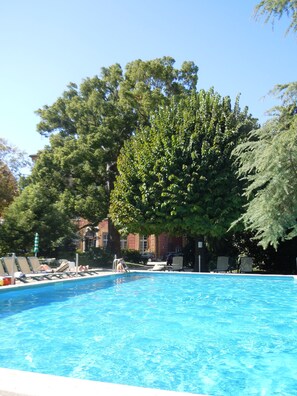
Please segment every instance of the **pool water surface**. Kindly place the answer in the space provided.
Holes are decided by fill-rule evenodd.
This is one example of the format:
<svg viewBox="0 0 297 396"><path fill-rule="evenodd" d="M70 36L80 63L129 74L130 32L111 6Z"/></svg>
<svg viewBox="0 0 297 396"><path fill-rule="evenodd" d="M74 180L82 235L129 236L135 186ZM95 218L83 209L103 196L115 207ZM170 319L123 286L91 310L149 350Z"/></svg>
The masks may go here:
<svg viewBox="0 0 297 396"><path fill-rule="evenodd" d="M144 273L86 279L76 282L59 282L40 287L0 293L0 367L106 382L219 396L248 395L297 395L297 283L293 277L284 277L178 274L151 274Z"/></svg>

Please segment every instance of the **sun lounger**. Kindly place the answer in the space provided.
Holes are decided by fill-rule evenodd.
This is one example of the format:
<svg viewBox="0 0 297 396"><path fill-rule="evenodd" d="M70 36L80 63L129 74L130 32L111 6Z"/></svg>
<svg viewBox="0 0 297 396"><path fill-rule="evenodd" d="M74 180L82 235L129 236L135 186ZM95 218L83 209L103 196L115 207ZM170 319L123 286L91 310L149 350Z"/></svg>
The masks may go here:
<svg viewBox="0 0 297 396"><path fill-rule="evenodd" d="M19 280L24 283L27 283L28 281L24 275L19 271L17 266L16 263L15 257L12 256L2 257L2 263L4 270L6 274L13 277L14 278Z"/></svg>
<svg viewBox="0 0 297 396"><path fill-rule="evenodd" d="M182 271L183 269L183 256L174 256L172 259L172 265L170 266L172 271Z"/></svg>
<svg viewBox="0 0 297 396"><path fill-rule="evenodd" d="M54 271L55 270L50 269L49 271L45 271L41 270L41 262L40 262L38 257L34 256L32 257L28 257L29 268L31 267L30 271L34 273L40 273L41 271L44 272L48 272L50 273Z"/></svg>
<svg viewBox="0 0 297 396"><path fill-rule="evenodd" d="M33 272L32 272L30 268L27 260L26 257L18 257L16 258L18 269L27 277L25 278L29 278L40 281L41 280L47 279L51 279L45 274L36 274Z"/></svg>
<svg viewBox="0 0 297 396"><path fill-rule="evenodd" d="M0 259L0 276L3 277L7 275L7 274L3 266L2 259Z"/></svg>
<svg viewBox="0 0 297 396"><path fill-rule="evenodd" d="M31 265L34 274L35 273L39 273L53 276L61 278L65 275L68 275L69 271L67 271L69 268L69 262L66 260L62 261L59 266L55 269L51 269L49 266L50 270L42 270L42 265L39 260L38 257L32 256L34 257L28 257L29 264Z"/></svg>
<svg viewBox="0 0 297 396"><path fill-rule="evenodd" d="M228 272L229 270L229 257L227 256L218 256L217 261L217 268L213 271L216 272Z"/></svg>
<svg viewBox="0 0 297 396"><path fill-rule="evenodd" d="M19 268L21 272L25 274L27 278L30 278L36 280L51 280L54 278L62 278L64 274L59 272L56 272L52 270L51 272L47 271L40 271L42 270L37 271L33 271L30 267L30 266L26 257L17 257L17 263Z"/></svg>
<svg viewBox="0 0 297 396"><path fill-rule="evenodd" d="M170 267L168 265L167 267L167 262L165 261L163 262L149 262L151 263L149 264L154 266L147 271L164 271Z"/></svg>
<svg viewBox="0 0 297 396"><path fill-rule="evenodd" d="M2 259L0 259L0 276L2 279L2 285L9 285L13 282L12 281L11 277L12 278L11 274L8 274L3 264Z"/></svg>
<svg viewBox="0 0 297 396"><path fill-rule="evenodd" d="M240 260L239 271L242 273L249 273L253 271L253 258L251 257L243 256L245 257L241 257Z"/></svg>

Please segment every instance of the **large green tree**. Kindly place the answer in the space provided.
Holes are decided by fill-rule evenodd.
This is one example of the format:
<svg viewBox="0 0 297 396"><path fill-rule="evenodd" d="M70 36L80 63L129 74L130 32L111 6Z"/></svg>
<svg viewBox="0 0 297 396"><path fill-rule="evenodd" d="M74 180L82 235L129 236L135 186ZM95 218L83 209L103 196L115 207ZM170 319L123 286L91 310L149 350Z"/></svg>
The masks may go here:
<svg viewBox="0 0 297 396"><path fill-rule="evenodd" d="M249 141L238 146L234 151L239 167L239 175L246 180L247 184L245 195L249 201L245 212L241 218L246 228L255 234L255 239L266 249L270 245L277 249L280 242L294 238L297 230L296 222L297 214L297 186L296 182L297 156L297 109L297 82L275 85L271 93L277 95L281 101L281 105L276 107L270 111L271 119L258 130L251 133ZM291 23L288 30L297 31L297 0L263 0L255 7L256 15L266 15L268 20L281 17L284 13L291 17Z"/></svg>
<svg viewBox="0 0 297 396"><path fill-rule="evenodd" d="M134 134L139 127L150 124L150 115L158 106L167 104L171 96L181 97L188 94L196 87L198 68L191 62L184 62L180 69L174 68L174 59L167 57L144 62L140 60L129 63L124 72L119 64L102 69L101 76L85 79L79 87L75 84L71 83L61 97L51 106L45 106L37 112L41 119L38 128L39 132L50 137L50 145L40 154L32 173L32 183L39 183L56 189L59 193L59 200L67 210L70 216L80 216L88 220L95 225L108 215L109 198L117 172L116 161L121 148L126 140ZM110 227L111 244L117 244L110 247L116 252L119 247L119 236L111 222Z"/></svg>
<svg viewBox="0 0 297 396"><path fill-rule="evenodd" d="M242 205L241 186L236 176L230 155L236 144L244 139L249 131L256 127L256 121L248 114L247 109L241 112L237 98L233 109L229 97L223 97L211 90L207 92L201 91L179 101L172 99L169 105L160 109L151 120L151 126L144 128L126 143L118 159L118 168L119 172L111 198L110 214L116 226L124 232L148 234L158 234L165 232L177 235L220 237L226 233L231 223L241 212Z"/></svg>
<svg viewBox="0 0 297 396"><path fill-rule="evenodd" d="M239 167L239 175L247 181L247 186L245 194L249 201L246 211L241 218L245 225L246 229L255 232L255 237L264 248L272 244L276 249L280 241L297 237L297 114L297 83L276 86L275 92L279 92L284 104L273 109L273 117L259 129L251 133L248 141L238 146L234 151Z"/></svg>
<svg viewBox="0 0 297 396"><path fill-rule="evenodd" d="M70 220L63 207L60 203L56 192L45 186L40 184L31 184L24 188L22 192L4 212L5 221L0 227L0 251L2 255L12 252L18 254L29 253L33 254L33 245L35 232L39 232L40 254L45 255L55 251L57 247L62 246L67 242L69 243L74 236L74 225Z"/></svg>

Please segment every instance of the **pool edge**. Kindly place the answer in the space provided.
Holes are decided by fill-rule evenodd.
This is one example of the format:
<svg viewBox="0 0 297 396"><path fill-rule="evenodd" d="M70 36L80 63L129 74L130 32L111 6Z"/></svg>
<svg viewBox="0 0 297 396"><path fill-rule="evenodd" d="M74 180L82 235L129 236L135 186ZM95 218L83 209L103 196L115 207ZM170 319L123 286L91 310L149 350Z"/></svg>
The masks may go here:
<svg viewBox="0 0 297 396"><path fill-rule="evenodd" d="M201 394L196 394L183 392L169 391L150 388L145 388L133 386L108 383L87 380L75 379L66 377L15 370L3 368L0 368L0 392L1 396L64 396L68 394L72 396L79 396L83 395L94 396L108 396L112 395L129 396L204 396Z"/></svg>

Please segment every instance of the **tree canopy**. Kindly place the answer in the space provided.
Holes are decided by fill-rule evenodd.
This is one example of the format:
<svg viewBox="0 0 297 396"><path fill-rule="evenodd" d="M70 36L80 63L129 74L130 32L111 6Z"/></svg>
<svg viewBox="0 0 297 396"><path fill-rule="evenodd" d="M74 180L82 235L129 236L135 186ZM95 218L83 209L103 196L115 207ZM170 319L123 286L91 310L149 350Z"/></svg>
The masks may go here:
<svg viewBox="0 0 297 396"><path fill-rule="evenodd" d="M271 20L274 25L274 19L280 19L284 14L288 16L291 20L290 24L287 30L288 33L291 29L292 30L297 33L297 0L262 0L255 8L255 12L256 18L263 15L267 16L265 22Z"/></svg>
<svg viewBox="0 0 297 396"><path fill-rule="evenodd" d="M35 232L38 232L40 236L40 252L43 254L48 254L67 241L71 241L74 236L74 225L65 212L63 207L59 202L56 192L39 184L29 184L22 192L4 212L5 221L0 228L0 251L4 254L12 251L16 253L33 252L33 244Z"/></svg>
<svg viewBox="0 0 297 396"><path fill-rule="evenodd" d="M18 193L19 192L18 183L17 183L22 173L21 171L23 167L27 166L29 162L24 153L19 150L15 147L11 145L4 139L0 138L0 217L2 216L5 208L10 205L10 204Z"/></svg>
<svg viewBox="0 0 297 396"><path fill-rule="evenodd" d="M271 119L258 130L251 133L248 141L238 146L233 153L237 159L239 169L238 173L247 183L245 194L248 200L246 211L241 218L247 230L255 232L255 238L265 249L270 245L276 249L281 241L289 240L297 236L297 227L296 223L297 213L297 186L296 182L297 156L296 146L297 140L297 82L284 84L278 84L271 92L281 100L281 105L270 110ZM285 13L292 19L288 30L297 31L297 0L263 0L256 6L256 15L267 15L267 22L270 18L281 17Z"/></svg>
<svg viewBox="0 0 297 396"><path fill-rule="evenodd" d="M184 95L196 87L198 68L191 62L185 62L179 70L174 68L174 59L167 57L145 62L140 60L129 63L124 74L119 64L102 69L102 77L86 78L79 87L72 83L59 99L51 106L45 106L37 112L42 119L37 128L41 134L51 135L49 147L40 155L32 174L32 180L52 185L55 184L60 191L60 199L73 215L83 217L95 223L107 216L109 204L109 196L117 172L116 165L117 158L124 141L134 134L138 126L149 124L151 112L155 110L158 106L166 103L172 95Z"/></svg>
<svg viewBox="0 0 297 396"><path fill-rule="evenodd" d="M67 216L69 220L79 217L86 219L90 224L95 225L108 216L110 197L117 171L117 157L125 141L135 134L139 127L150 124L150 117L158 106L165 106L172 96L183 97L196 88L198 67L192 62L184 62L179 69L174 67L175 61L170 56L148 61L136 60L127 65L124 72L119 63L101 70L101 75L84 79L80 85L71 82L61 96L50 106L46 105L37 111L40 121L37 128L40 133L49 137L49 145L40 152L28 181L30 188L26 188L6 217L14 218L15 224L21 234L22 227L17 226L23 222L24 213L18 219L15 213L18 204L31 216L40 214L38 206L26 206L29 198L43 202L47 202L47 206L53 210L53 219L49 217L50 213L46 211L48 223L55 224L57 214L61 213L61 219ZM68 236L68 224L65 230L60 225L56 227L61 233L59 239L53 229L47 230L54 245L62 238L64 231ZM119 246L119 236L111 223L109 233ZM36 231L34 222L30 221L31 231L23 229L29 235ZM13 223L5 220L6 224L2 231L9 232L9 223L13 230ZM117 253L117 247L113 246L114 252Z"/></svg>
<svg viewBox="0 0 297 396"><path fill-rule="evenodd" d="M114 224L124 232L148 234L166 232L179 235L199 236L197 235L221 236L226 232L232 221L239 215L242 206L241 187L237 179L230 155L236 144L246 137L248 132L257 125L255 120L245 111L240 111L238 97L233 108L229 97L222 97L212 89L207 92L203 90L178 101L173 98L168 106L161 108L151 119L151 126L142 128L138 133L125 143L118 160L118 175L111 196L110 214Z"/></svg>
<svg viewBox="0 0 297 396"><path fill-rule="evenodd" d="M234 151L239 167L239 175L247 181L247 187L244 194L249 200L246 211L241 218L247 229L255 232L255 237L264 248L272 244L276 249L280 241L297 237L297 107L297 83L276 86L274 92L279 93L284 105L275 107L273 111L274 117L261 128L251 133L248 141L238 146Z"/></svg>

